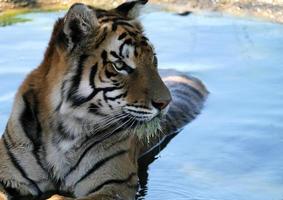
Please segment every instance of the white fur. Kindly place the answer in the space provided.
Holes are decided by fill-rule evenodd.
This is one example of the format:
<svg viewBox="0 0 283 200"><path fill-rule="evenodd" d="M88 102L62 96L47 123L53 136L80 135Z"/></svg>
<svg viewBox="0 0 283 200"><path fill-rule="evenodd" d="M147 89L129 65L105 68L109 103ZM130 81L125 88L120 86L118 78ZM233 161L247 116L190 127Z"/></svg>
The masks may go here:
<svg viewBox="0 0 283 200"><path fill-rule="evenodd" d="M78 91L79 95L85 97L89 96L93 91L93 90L90 85L89 82L89 80L82 80L80 83Z"/></svg>
<svg viewBox="0 0 283 200"><path fill-rule="evenodd" d="M136 64L133 62L134 52L134 47L130 45L125 45L124 49L123 50L123 55L125 55L124 61L125 61L127 65L128 65L132 68L134 69L136 68ZM129 54L129 58L126 57L127 52Z"/></svg>
<svg viewBox="0 0 283 200"><path fill-rule="evenodd" d="M61 91L60 84L59 84L55 86L52 90L50 97L51 106L54 108L55 108L60 104L61 100Z"/></svg>

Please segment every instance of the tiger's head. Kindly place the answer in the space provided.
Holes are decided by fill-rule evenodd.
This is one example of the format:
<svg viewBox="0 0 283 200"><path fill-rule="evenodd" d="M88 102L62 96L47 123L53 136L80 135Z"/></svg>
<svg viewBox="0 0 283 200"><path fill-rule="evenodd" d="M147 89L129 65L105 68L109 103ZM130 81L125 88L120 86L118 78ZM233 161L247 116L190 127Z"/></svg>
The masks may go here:
<svg viewBox="0 0 283 200"><path fill-rule="evenodd" d="M59 20L55 26L50 46L55 43L57 54L59 58L54 65L57 65L57 72L55 69L53 78L58 77L60 84L55 86L52 91L51 99L53 106L61 115L63 120L67 121L71 118L77 121L90 122L86 124L96 124L101 127L107 128L111 125L122 128L138 127L157 127L158 122L166 111L171 100L170 92L161 79L157 70L157 59L154 48L147 38L144 34L141 25L137 19L137 14L139 10L147 1L139 0L125 3L114 9L106 11L82 4L74 4L63 18ZM60 72L63 76L59 76Z"/></svg>

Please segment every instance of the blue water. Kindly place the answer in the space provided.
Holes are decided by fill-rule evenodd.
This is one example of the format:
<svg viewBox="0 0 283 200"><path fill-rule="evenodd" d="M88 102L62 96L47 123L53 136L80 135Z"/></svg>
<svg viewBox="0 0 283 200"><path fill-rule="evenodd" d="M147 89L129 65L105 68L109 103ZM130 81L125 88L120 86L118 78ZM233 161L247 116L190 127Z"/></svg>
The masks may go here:
<svg viewBox="0 0 283 200"><path fill-rule="evenodd" d="M160 154L158 158L149 168L148 194L143 198L150 200L283 200L283 194L283 53L283 25L238 18L212 13L193 14L185 17L159 12L145 15L141 17L147 34L156 48L161 68L173 68L188 72L204 81L210 91L210 95L202 114L179 134L171 142ZM11 109L14 93L28 72L38 65L42 59L54 21L64 13L39 13L25 15L34 21L0 28L0 133L4 128Z"/></svg>

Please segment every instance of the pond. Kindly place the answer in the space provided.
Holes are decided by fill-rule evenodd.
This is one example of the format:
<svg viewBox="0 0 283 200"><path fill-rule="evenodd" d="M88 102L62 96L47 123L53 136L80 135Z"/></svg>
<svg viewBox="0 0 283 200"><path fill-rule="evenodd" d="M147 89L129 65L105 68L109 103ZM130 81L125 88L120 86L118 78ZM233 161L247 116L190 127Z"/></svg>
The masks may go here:
<svg viewBox="0 0 283 200"><path fill-rule="evenodd" d="M154 200L283 200L283 67L283 25L226 16L215 13L206 13L181 16L160 12L154 12L141 17L147 34L155 46L159 59L159 68L172 68L186 72L199 78L204 82L210 91L210 95L201 115L182 130L158 156L148 169L149 176L147 186L144 190L145 196L139 199ZM57 13L40 13L28 14L24 16L33 20L28 22L0 28L0 131L2 134L10 112L14 94L28 72L37 66L43 58L43 54L48 42L54 21L64 13Z"/></svg>

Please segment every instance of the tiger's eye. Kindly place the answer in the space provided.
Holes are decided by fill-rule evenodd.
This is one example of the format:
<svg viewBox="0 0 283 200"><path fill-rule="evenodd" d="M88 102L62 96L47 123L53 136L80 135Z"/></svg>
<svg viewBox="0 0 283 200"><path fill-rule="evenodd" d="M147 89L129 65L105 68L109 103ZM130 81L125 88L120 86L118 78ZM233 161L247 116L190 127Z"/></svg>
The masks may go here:
<svg viewBox="0 0 283 200"><path fill-rule="evenodd" d="M115 64L117 68L121 70L125 64L123 61L116 61Z"/></svg>

